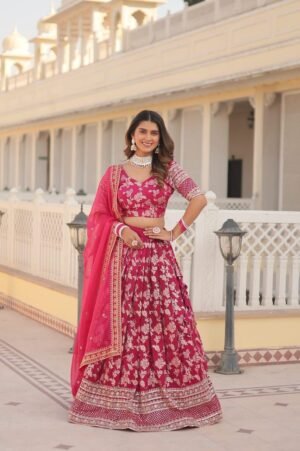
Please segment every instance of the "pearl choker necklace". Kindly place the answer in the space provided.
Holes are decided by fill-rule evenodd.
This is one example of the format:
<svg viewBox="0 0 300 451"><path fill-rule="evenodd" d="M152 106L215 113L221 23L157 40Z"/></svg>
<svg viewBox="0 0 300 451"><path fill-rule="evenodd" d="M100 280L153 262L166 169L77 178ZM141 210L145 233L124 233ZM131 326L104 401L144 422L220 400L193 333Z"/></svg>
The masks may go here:
<svg viewBox="0 0 300 451"><path fill-rule="evenodd" d="M134 154L129 160L130 163L134 165L139 167L143 167L150 166L152 163L152 155L143 157L137 156L139 155Z"/></svg>

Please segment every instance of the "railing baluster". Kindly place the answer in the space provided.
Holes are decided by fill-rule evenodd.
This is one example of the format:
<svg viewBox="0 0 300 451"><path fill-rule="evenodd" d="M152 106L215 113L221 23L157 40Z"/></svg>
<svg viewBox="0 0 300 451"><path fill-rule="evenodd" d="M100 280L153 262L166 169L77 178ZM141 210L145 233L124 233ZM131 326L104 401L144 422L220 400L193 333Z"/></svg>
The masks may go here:
<svg viewBox="0 0 300 451"><path fill-rule="evenodd" d="M236 270L236 279L237 277L236 286L236 301L235 305L238 307L244 308L247 306L246 303L247 273L248 261L248 257L244 255L241 255L238 260L238 262Z"/></svg>
<svg viewBox="0 0 300 451"><path fill-rule="evenodd" d="M295 306L299 306L300 302L300 283L299 279L300 265L300 257L296 255L293 255L290 262L289 280L288 295L288 305Z"/></svg>
<svg viewBox="0 0 300 451"><path fill-rule="evenodd" d="M274 269L274 265L275 259L273 255L269 255L264 258L264 263L265 263L264 267L263 276L263 284L262 301L262 305L268 307L272 308L273 306L273 302L272 298L273 294L273 287Z"/></svg>
<svg viewBox="0 0 300 451"><path fill-rule="evenodd" d="M285 256L280 256L279 259L277 268L276 281L276 288L275 305L281 306L285 306L286 304L286 289L287 283L286 285L287 277L287 268L288 258Z"/></svg>

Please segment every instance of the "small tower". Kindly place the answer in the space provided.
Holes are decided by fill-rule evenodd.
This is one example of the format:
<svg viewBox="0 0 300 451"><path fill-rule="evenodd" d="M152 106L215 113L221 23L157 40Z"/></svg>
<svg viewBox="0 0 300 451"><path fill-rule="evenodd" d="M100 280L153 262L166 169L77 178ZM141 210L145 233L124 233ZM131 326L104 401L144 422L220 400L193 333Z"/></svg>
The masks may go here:
<svg viewBox="0 0 300 451"><path fill-rule="evenodd" d="M122 50L123 34L123 30L130 30L146 24L150 21L156 19L157 15L157 7L165 3L167 0L121 0L118 2L111 1L110 16L110 36L112 48L116 51Z"/></svg>
<svg viewBox="0 0 300 451"><path fill-rule="evenodd" d="M35 78L38 79L43 78L47 75L44 72L44 68L45 64L53 62L56 60L57 40L57 25L54 23L47 22L47 19L52 16L56 12L53 6L49 15L40 19L37 26L38 30L38 35L29 41L34 44L35 62L34 66L35 68Z"/></svg>
<svg viewBox="0 0 300 451"><path fill-rule="evenodd" d="M29 43L27 39L22 35L18 31L16 27L13 32L9 36L5 37L2 44L3 50L2 54L0 55L1 65L1 89L4 90L6 89L6 82L7 78L14 74L14 69L17 74L25 71L30 68L30 65L33 58L29 51Z"/></svg>
<svg viewBox="0 0 300 451"><path fill-rule="evenodd" d="M151 20L156 18L157 8L159 5L164 4L167 0L62 0L61 6L56 13L45 19L44 23L56 24L57 28L57 72L65 72L106 57L113 53L122 49L124 29L132 29L144 24Z"/></svg>

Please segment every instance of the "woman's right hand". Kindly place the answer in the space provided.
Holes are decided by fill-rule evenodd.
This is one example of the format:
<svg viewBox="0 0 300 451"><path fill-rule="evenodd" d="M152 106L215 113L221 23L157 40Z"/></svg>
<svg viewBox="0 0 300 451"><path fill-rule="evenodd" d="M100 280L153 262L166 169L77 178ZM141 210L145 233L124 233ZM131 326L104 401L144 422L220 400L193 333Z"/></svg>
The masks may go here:
<svg viewBox="0 0 300 451"><path fill-rule="evenodd" d="M122 238L124 242L128 247L138 249L143 247L143 242L137 233L134 231L128 226L122 230L121 237Z"/></svg>

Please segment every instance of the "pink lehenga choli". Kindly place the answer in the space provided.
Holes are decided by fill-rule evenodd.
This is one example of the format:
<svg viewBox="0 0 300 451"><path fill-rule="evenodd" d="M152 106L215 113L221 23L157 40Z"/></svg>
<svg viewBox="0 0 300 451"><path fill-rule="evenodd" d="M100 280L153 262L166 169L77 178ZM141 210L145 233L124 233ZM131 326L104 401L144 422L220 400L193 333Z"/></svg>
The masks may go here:
<svg viewBox="0 0 300 451"><path fill-rule="evenodd" d="M74 400L70 409L69 421L113 429L129 429L137 431L164 431L216 423L221 419L221 407L207 372L207 361L197 328L186 285L169 241L155 240L145 236L142 229L133 227L143 241L145 247L137 249L127 247L114 231L123 216L160 217L164 215L169 198L175 189L189 200L202 192L196 184L175 162L171 162L165 184L160 187L154 175L142 182L129 177L122 165L111 166L101 180L88 222L88 242L85 252L85 275L82 312L74 349L71 379Z"/></svg>

